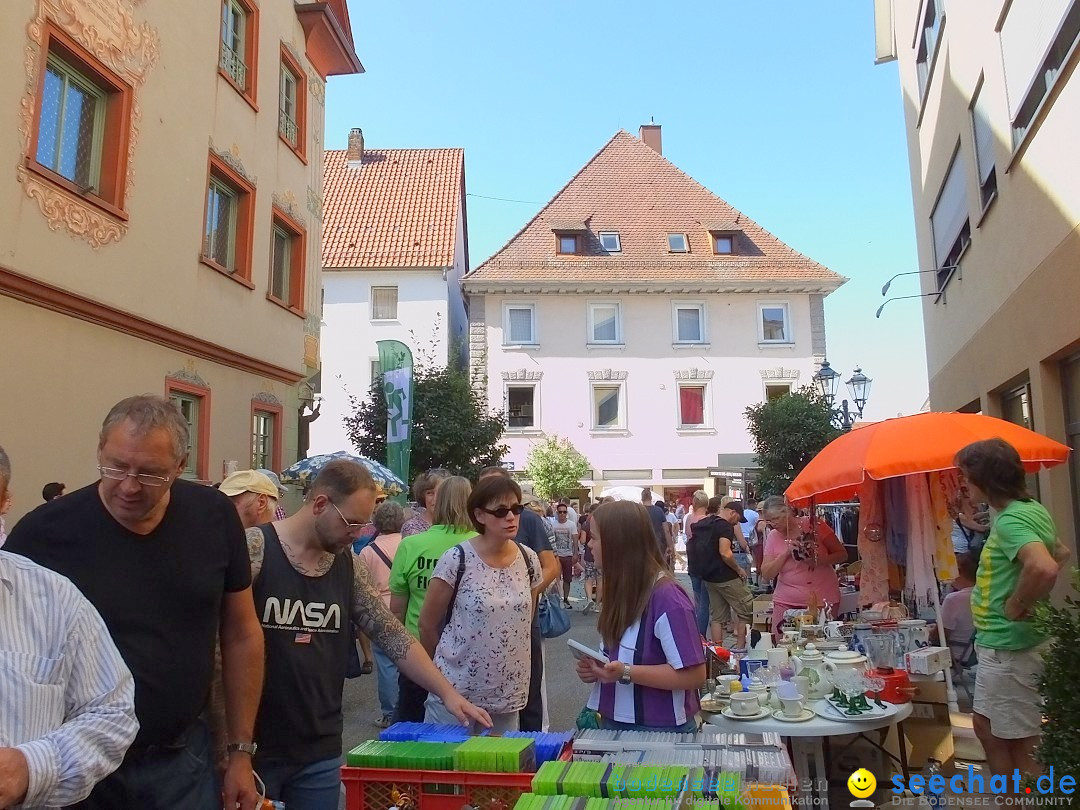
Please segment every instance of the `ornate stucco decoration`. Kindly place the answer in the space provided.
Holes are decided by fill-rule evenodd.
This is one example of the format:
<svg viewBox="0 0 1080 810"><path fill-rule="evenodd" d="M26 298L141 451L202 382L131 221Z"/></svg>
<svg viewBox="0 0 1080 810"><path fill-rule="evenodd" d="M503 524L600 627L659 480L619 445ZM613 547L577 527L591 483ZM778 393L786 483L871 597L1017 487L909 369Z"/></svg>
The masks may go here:
<svg viewBox="0 0 1080 810"><path fill-rule="evenodd" d="M714 370L693 368L686 370L675 370L674 375L677 380L696 380L707 381L712 379L714 375Z"/></svg>
<svg viewBox="0 0 1080 810"><path fill-rule="evenodd" d="M234 143L227 150L217 148L214 144L212 139L209 139L209 147L212 153L224 162L234 171L253 185L256 185L256 180L254 176L249 174L245 168L240 155L240 150L238 145Z"/></svg>
<svg viewBox="0 0 1080 810"><path fill-rule="evenodd" d="M624 371L618 371L610 369L605 369L594 371L587 371L588 379L592 381L613 381L626 380L628 372Z"/></svg>
<svg viewBox="0 0 1080 810"><path fill-rule="evenodd" d="M209 384L195 371L195 365L193 361L188 361L184 368L166 375L170 379L188 383L203 388L210 388Z"/></svg>
<svg viewBox="0 0 1080 810"><path fill-rule="evenodd" d="M288 215L298 223L304 224L304 218L300 210L298 202L294 194L290 190L279 193L272 194L273 205Z"/></svg>
<svg viewBox="0 0 1080 810"><path fill-rule="evenodd" d="M501 373L502 379L509 382L517 381L540 382L543 376L543 371L531 371L524 369L519 369L512 371L505 371Z"/></svg>
<svg viewBox="0 0 1080 810"><path fill-rule="evenodd" d="M21 100L19 129L24 147L18 158L17 177L28 197L37 203L51 230L66 229L71 235L85 240L94 249L121 239L127 231L127 223L108 215L101 209L72 192L42 180L28 170L23 163L23 156L32 153L31 135L34 111L36 107L39 71L44 65L42 50L46 47L46 18L64 31L132 87L125 196L130 199L134 184L135 153L138 141L140 120L139 91L159 57L160 40L156 29L146 23L137 23L134 18L135 8L144 0L37 0L34 14L26 28L28 40L24 53L26 80L25 91Z"/></svg>
<svg viewBox="0 0 1080 810"><path fill-rule="evenodd" d="M760 369L761 378L767 380L798 380L800 376L800 370L794 369L779 367L772 369Z"/></svg>
<svg viewBox="0 0 1080 810"><path fill-rule="evenodd" d="M263 391L256 394L252 400L274 406L282 406L282 403L280 399L271 393Z"/></svg>
<svg viewBox="0 0 1080 810"><path fill-rule="evenodd" d="M317 220L321 221L323 217L323 198L318 194L317 190L309 186L307 189L307 209Z"/></svg>
<svg viewBox="0 0 1080 810"><path fill-rule="evenodd" d="M325 82L317 77L309 76L308 85L312 97L317 100L320 106L325 106Z"/></svg>

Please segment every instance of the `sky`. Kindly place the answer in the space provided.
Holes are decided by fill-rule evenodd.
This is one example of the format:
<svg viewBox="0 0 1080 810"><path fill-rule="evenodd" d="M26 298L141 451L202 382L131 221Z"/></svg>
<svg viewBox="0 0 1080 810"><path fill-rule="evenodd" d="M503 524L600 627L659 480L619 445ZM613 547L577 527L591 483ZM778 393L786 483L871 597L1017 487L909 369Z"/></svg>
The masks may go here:
<svg viewBox="0 0 1080 810"><path fill-rule="evenodd" d="M412 0L378 3L348 0L356 48L367 73L329 79L327 96L325 148L345 148L349 128L362 127L368 148L465 148L470 263L473 268L500 248L621 128L637 136L639 125L652 119L662 125L663 154L678 167L796 249L851 280L825 300L828 360L846 381L857 364L874 380L865 418L875 420L919 411L928 393L920 300L895 301L876 319L883 284L894 274L918 269L901 93L895 63L875 66L872 0L678 0L673 3L597 0L514 2ZM917 275L894 281L889 295L918 294Z"/></svg>

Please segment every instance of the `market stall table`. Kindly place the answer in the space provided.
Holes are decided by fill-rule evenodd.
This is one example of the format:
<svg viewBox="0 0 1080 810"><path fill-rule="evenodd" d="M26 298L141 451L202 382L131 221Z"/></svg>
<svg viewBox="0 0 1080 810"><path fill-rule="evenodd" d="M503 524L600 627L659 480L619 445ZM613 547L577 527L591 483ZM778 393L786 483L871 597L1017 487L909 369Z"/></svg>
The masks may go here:
<svg viewBox="0 0 1080 810"><path fill-rule="evenodd" d="M897 724L899 737L903 739L903 722L911 715L913 708L911 703L889 704L890 712L882 717L847 721L829 719L816 714L812 719L801 722L790 722L778 720L770 716L759 720L733 720L720 713L703 711L699 714L704 721L727 732L739 733L752 732L772 732L790 738L792 761L798 780L801 799L815 798L818 806L828 808L827 773L825 769L824 742L826 738L847 735L861 735L867 731L882 729ZM901 743L899 747L901 768L906 779L908 775L905 746ZM813 763L816 779L810 777L811 762ZM883 751L882 744L870 742Z"/></svg>

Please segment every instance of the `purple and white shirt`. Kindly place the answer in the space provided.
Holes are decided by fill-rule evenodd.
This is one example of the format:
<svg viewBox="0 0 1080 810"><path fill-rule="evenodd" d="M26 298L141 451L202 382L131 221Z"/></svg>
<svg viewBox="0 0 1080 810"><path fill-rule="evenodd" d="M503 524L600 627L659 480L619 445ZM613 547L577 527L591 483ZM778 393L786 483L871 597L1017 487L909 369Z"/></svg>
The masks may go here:
<svg viewBox="0 0 1080 810"><path fill-rule="evenodd" d="M705 663L704 652L696 624L693 605L687 593L675 580L664 578L656 584L642 617L624 632L617 650L605 647L603 651L611 659L634 665L657 665L666 663L679 670ZM700 707L697 690L665 690L633 684L605 683L596 682L593 686L587 705L609 720L658 728L678 726L695 717Z"/></svg>

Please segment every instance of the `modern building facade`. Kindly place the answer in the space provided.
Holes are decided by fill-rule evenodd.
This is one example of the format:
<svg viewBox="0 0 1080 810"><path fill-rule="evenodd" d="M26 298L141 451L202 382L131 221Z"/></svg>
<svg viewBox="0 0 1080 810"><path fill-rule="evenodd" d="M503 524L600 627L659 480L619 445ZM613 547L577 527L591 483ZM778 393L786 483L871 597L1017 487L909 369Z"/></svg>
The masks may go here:
<svg viewBox="0 0 1080 810"><path fill-rule="evenodd" d="M754 466L744 410L749 405L809 383L825 352L824 297L842 285L844 278L800 254L679 170L663 157L659 125L647 125L635 137L620 130L510 242L464 278L469 299L471 372L492 405L507 410L508 464L521 471L535 442L553 433L568 438L592 464L592 478L584 483L594 497L609 486L648 486L665 497L686 499L698 487L713 492L742 491L744 468Z"/></svg>
<svg viewBox="0 0 1080 810"><path fill-rule="evenodd" d="M0 154L11 162L0 178L0 321L3 325L3 372L10 394L0 398L1 440L16 467L14 518L36 505L41 484L57 479L71 489L96 480L96 437L107 408L126 395L148 392L171 396L193 427L187 478L214 482L229 466L282 468L297 454L298 414L306 380L318 370L323 105L326 77L360 72L344 0L303 3L203 0L187 3L144 3L139 0L9 0L0 7Z"/></svg>
<svg viewBox="0 0 1080 810"><path fill-rule="evenodd" d="M465 364L467 316L460 281L468 266L464 155L463 149L365 149L362 130L352 129L347 149L325 152L325 215L322 252L324 305L322 337L321 405L318 419L311 424L312 453L352 449L343 421L351 412L350 395L364 399L378 370L378 340L399 340L411 348L415 362Z"/></svg>
<svg viewBox="0 0 1080 810"><path fill-rule="evenodd" d="M920 264L932 410L980 411L1026 425L1076 448L1080 447L1080 322L1074 313L1080 297L1080 168L1074 158L1075 134L1080 126L1080 82L1074 79L1080 33L1080 1L1060 0L986 2L930 0L895 2L877 0L878 61L897 60L905 113ZM1075 538L1080 461L1074 451L1071 465L1033 475L1032 484L1055 518L1063 537Z"/></svg>

